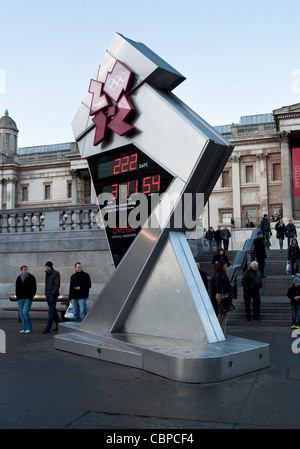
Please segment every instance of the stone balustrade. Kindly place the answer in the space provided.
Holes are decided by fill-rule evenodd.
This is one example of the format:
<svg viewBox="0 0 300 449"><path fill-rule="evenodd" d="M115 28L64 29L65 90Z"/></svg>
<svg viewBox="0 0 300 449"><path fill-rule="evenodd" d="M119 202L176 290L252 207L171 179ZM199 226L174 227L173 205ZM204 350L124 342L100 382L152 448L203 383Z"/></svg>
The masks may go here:
<svg viewBox="0 0 300 449"><path fill-rule="evenodd" d="M48 207L2 210L0 212L0 234L30 232L53 231L65 231L91 229L100 229L100 224L97 205L91 204L92 205L70 206Z"/></svg>

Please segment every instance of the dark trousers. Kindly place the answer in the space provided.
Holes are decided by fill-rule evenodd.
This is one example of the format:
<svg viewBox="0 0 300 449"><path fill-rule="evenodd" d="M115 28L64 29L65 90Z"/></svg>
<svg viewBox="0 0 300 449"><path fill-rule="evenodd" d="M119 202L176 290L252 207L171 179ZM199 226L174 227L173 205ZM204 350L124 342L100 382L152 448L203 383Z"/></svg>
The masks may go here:
<svg viewBox="0 0 300 449"><path fill-rule="evenodd" d="M253 298L253 310L254 318L258 318L260 315L260 306L261 300L259 290L252 290L248 291L244 290L244 297L245 309L247 317L248 318L252 317L251 316L250 305L251 307L251 298Z"/></svg>
<svg viewBox="0 0 300 449"><path fill-rule="evenodd" d="M290 260L291 266L291 274L293 275L299 272L299 259L292 259Z"/></svg>
<svg viewBox="0 0 300 449"><path fill-rule="evenodd" d="M265 259L263 258L259 258L257 257L258 266L262 276L264 275L265 263Z"/></svg>
<svg viewBox="0 0 300 449"><path fill-rule="evenodd" d="M50 295L51 296L47 297L47 301L49 309L48 318L47 324L45 330L49 332L51 331L51 326L52 328L53 320L56 324L56 325L60 322L58 314L56 309L56 305L58 297L56 294L56 296Z"/></svg>

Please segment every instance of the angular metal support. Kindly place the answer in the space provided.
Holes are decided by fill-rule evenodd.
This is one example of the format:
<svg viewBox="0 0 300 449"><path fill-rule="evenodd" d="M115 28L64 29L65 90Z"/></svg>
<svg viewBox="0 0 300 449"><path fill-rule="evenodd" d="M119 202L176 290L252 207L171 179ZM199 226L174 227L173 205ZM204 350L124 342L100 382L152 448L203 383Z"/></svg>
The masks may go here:
<svg viewBox="0 0 300 449"><path fill-rule="evenodd" d="M130 40L116 33L98 71L96 82L103 84L117 63L124 64L135 76L131 91L126 93L135 110L132 123L134 129L127 135L112 134L100 144L95 145L95 127L90 116L92 95L87 93L73 122L73 129L82 156L88 160L97 196L106 188L118 185L114 170L103 176L103 164L108 167L109 155L113 155L112 160L122 160L124 149L134 145L134 154L142 154L152 167L159 167L170 175L171 181L163 190L159 201L129 247L81 325L63 323L59 325L59 334L54 338L56 348L145 370L175 380L186 382L215 382L269 366L269 349L267 344L228 336L224 336L199 273L184 233L199 216L194 213L194 201L200 193L206 202L233 149L232 145L170 91L185 78L144 45ZM179 226L172 225L181 210L181 200L191 194L184 210L190 212L190 221ZM157 226L151 226L152 216L160 217ZM126 174L119 182L125 184L129 179ZM175 198L174 204L167 201L168 195ZM150 175L158 176L155 170ZM126 200L121 207L127 207Z"/></svg>

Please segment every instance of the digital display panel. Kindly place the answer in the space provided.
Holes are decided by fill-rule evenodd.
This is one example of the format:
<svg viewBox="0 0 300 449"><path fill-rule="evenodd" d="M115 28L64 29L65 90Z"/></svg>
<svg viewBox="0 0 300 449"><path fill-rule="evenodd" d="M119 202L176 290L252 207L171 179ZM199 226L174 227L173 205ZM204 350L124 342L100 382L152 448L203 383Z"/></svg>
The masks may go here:
<svg viewBox="0 0 300 449"><path fill-rule="evenodd" d="M137 193L141 193L149 197L155 193L161 194L165 192L174 177L132 144L117 150L89 159L89 166L97 197L103 193L108 194L108 200L105 205L106 207L110 203L117 217L117 221L118 225L114 227L106 227L106 231L115 266L117 266L141 228L128 226L123 227L118 218L121 208L126 210L127 215L135 206L131 200L131 196ZM148 217L151 210L149 201ZM127 197L124 200L124 191Z"/></svg>

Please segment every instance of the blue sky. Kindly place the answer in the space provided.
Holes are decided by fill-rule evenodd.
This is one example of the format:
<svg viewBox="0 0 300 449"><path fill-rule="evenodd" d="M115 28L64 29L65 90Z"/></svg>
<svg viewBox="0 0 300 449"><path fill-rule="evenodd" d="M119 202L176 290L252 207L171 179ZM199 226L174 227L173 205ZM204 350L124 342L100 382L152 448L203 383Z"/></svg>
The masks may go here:
<svg viewBox="0 0 300 449"><path fill-rule="evenodd" d="M74 141L71 124L90 82L115 32L120 33L131 39L142 42L188 78L173 92L213 126L238 122L240 116L272 112L275 108L300 102L300 29L299 25L300 9L300 0L226 0L148 0L90 0L14 1L0 0L0 118L6 109L19 126L19 147Z"/></svg>

